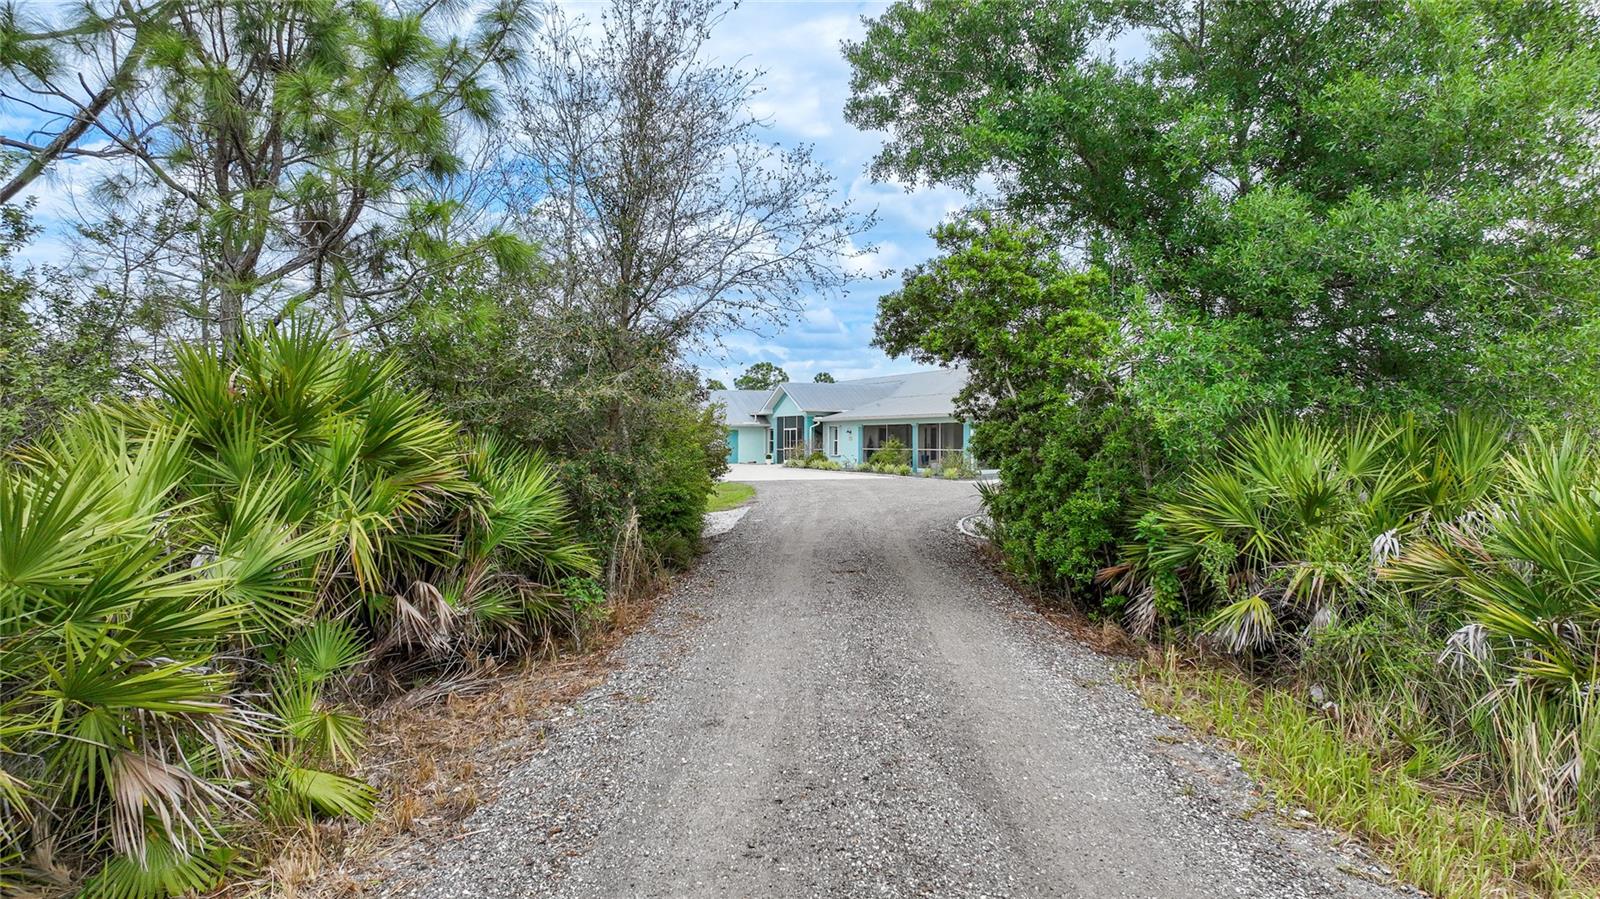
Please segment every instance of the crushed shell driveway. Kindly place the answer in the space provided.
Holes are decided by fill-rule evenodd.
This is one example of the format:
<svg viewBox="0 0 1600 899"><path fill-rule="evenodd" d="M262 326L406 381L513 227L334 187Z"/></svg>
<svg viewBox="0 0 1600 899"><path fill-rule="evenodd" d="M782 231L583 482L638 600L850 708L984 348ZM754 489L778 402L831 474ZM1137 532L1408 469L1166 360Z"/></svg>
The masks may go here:
<svg viewBox="0 0 1600 899"><path fill-rule="evenodd" d="M1122 683L1120 669L1051 625L983 565L976 544L954 526L978 508L972 483L859 476L763 482L753 505L668 595L650 625L626 641L617 671L553 722L542 748L498 785L497 799L474 812L454 841L392 859L382 894L421 897L805 897L910 896L1191 897L1392 897L1404 892L1376 884L1375 868L1323 831L1284 826L1229 755L1201 745L1179 726L1146 710Z"/></svg>

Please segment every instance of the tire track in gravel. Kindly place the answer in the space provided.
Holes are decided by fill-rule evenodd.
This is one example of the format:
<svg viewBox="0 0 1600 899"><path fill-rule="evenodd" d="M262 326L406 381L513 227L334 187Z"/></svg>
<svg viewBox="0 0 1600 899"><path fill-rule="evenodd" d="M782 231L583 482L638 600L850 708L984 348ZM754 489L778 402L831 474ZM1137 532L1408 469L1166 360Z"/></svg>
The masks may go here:
<svg viewBox="0 0 1600 899"><path fill-rule="evenodd" d="M971 484L890 478L762 483L756 506L671 592L651 626L629 639L612 677L555 722L543 749L504 781L500 799L467 819L461 840L394 862L391 895L426 897L798 896L1391 897L1400 894L1342 872L1357 861L1330 847L1326 833L1285 830L1258 816L1250 785L1227 756L1184 739L1182 728L1145 710L1117 681L1118 668L1055 630L985 568L953 522L977 508Z"/></svg>

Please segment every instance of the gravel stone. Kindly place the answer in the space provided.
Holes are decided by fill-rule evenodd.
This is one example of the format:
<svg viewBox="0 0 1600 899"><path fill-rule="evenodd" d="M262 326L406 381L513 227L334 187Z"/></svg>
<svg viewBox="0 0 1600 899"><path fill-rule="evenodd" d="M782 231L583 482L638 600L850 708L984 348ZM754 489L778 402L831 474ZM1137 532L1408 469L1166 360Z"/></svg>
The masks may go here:
<svg viewBox="0 0 1600 899"><path fill-rule="evenodd" d="M745 506L732 509L707 513L703 516L702 537L709 538L719 536L732 530L749 511L749 507Z"/></svg>
<svg viewBox="0 0 1600 899"><path fill-rule="evenodd" d="M1379 884L1381 869L1347 840L1271 809L1232 756L1196 741L1180 724L1147 710L1122 684L1122 663L1097 655L1052 625L988 570L954 523L978 510L973 483L896 478L768 482L739 526L721 535L663 602L651 624L626 641L616 673L547 724L549 740L499 785L499 798L470 815L456 839L392 858L380 895L423 897L939 896L1182 897L1395 897L1411 891Z"/></svg>

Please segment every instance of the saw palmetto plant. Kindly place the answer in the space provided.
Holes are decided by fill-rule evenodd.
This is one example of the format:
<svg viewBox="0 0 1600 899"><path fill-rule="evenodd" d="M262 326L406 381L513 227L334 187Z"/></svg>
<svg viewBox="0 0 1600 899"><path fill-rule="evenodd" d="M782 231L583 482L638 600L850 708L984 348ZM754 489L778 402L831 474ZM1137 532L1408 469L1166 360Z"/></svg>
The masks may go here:
<svg viewBox="0 0 1600 899"><path fill-rule="evenodd" d="M1142 525L1149 538L1123 548L1121 563L1101 571L1101 581L1130 598L1129 617L1136 629L1147 631L1162 617L1204 621L1204 629L1231 651L1269 651L1281 641L1325 625L1358 607L1374 572L1404 535L1428 522L1454 518L1473 505L1493 485L1505 442L1504 430L1495 424L1465 414L1432 429L1410 421L1366 421L1340 426L1270 416L1236 434L1222 459L1194 471L1181 486L1178 498L1155 509Z"/></svg>
<svg viewBox="0 0 1600 899"><path fill-rule="evenodd" d="M1508 775L1512 802L1523 814L1556 828L1573 822L1600 823L1600 458L1587 438L1571 433L1556 437L1536 435L1506 461L1506 476L1492 503L1418 532L1382 571L1383 578L1419 600L1443 606L1458 624L1447 640L1439 660L1477 676L1479 717L1477 741Z"/></svg>
<svg viewBox="0 0 1600 899"><path fill-rule="evenodd" d="M159 396L147 402L82 414L0 466L0 870L0 881L79 888L88 896L167 896L208 889L241 863L240 822L370 814L373 791L346 772L362 748L363 719L334 700L359 666L442 667L479 648L520 649L547 644L575 625L563 582L595 574L593 554L570 535L564 498L543 458L464 436L400 384L396 368L303 327L241 339L229 361L195 350L179 351L177 365L151 377Z"/></svg>
<svg viewBox="0 0 1600 899"><path fill-rule="evenodd" d="M1269 418L1237 434L1224 458L1189 475L1175 500L1154 509L1140 524L1145 539L1125 547L1121 563L1102 571L1102 581L1130 598L1129 617L1136 627L1152 627L1162 619L1195 627L1210 645L1304 676L1337 701L1364 703L1365 712L1342 711L1347 721L1364 715L1416 761L1447 753L1461 776L1498 787L1510 811L1551 831L1600 823L1600 481L1600 455L1581 435L1531 436L1517 445L1495 424L1464 415L1434 427L1375 421L1342 426Z"/></svg>

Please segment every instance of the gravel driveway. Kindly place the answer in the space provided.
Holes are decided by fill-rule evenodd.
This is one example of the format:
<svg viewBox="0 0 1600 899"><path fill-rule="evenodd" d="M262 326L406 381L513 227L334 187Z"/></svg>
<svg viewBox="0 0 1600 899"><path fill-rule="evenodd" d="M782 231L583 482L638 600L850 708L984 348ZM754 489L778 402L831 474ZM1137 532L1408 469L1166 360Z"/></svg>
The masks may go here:
<svg viewBox="0 0 1600 899"><path fill-rule="evenodd" d="M817 896L1306 897L1400 895L1357 875L1373 866L1332 847L1330 834L1278 824L1228 756L1196 744L1180 727L1149 712L1119 683L1117 667L1054 629L985 569L954 523L977 507L972 484L892 478L763 483L753 508L673 591L650 626L629 640L618 672L558 720L542 750L502 783L499 799L466 819L463 834L428 855L395 860L388 894L424 897L625 896L813 897Z"/></svg>

